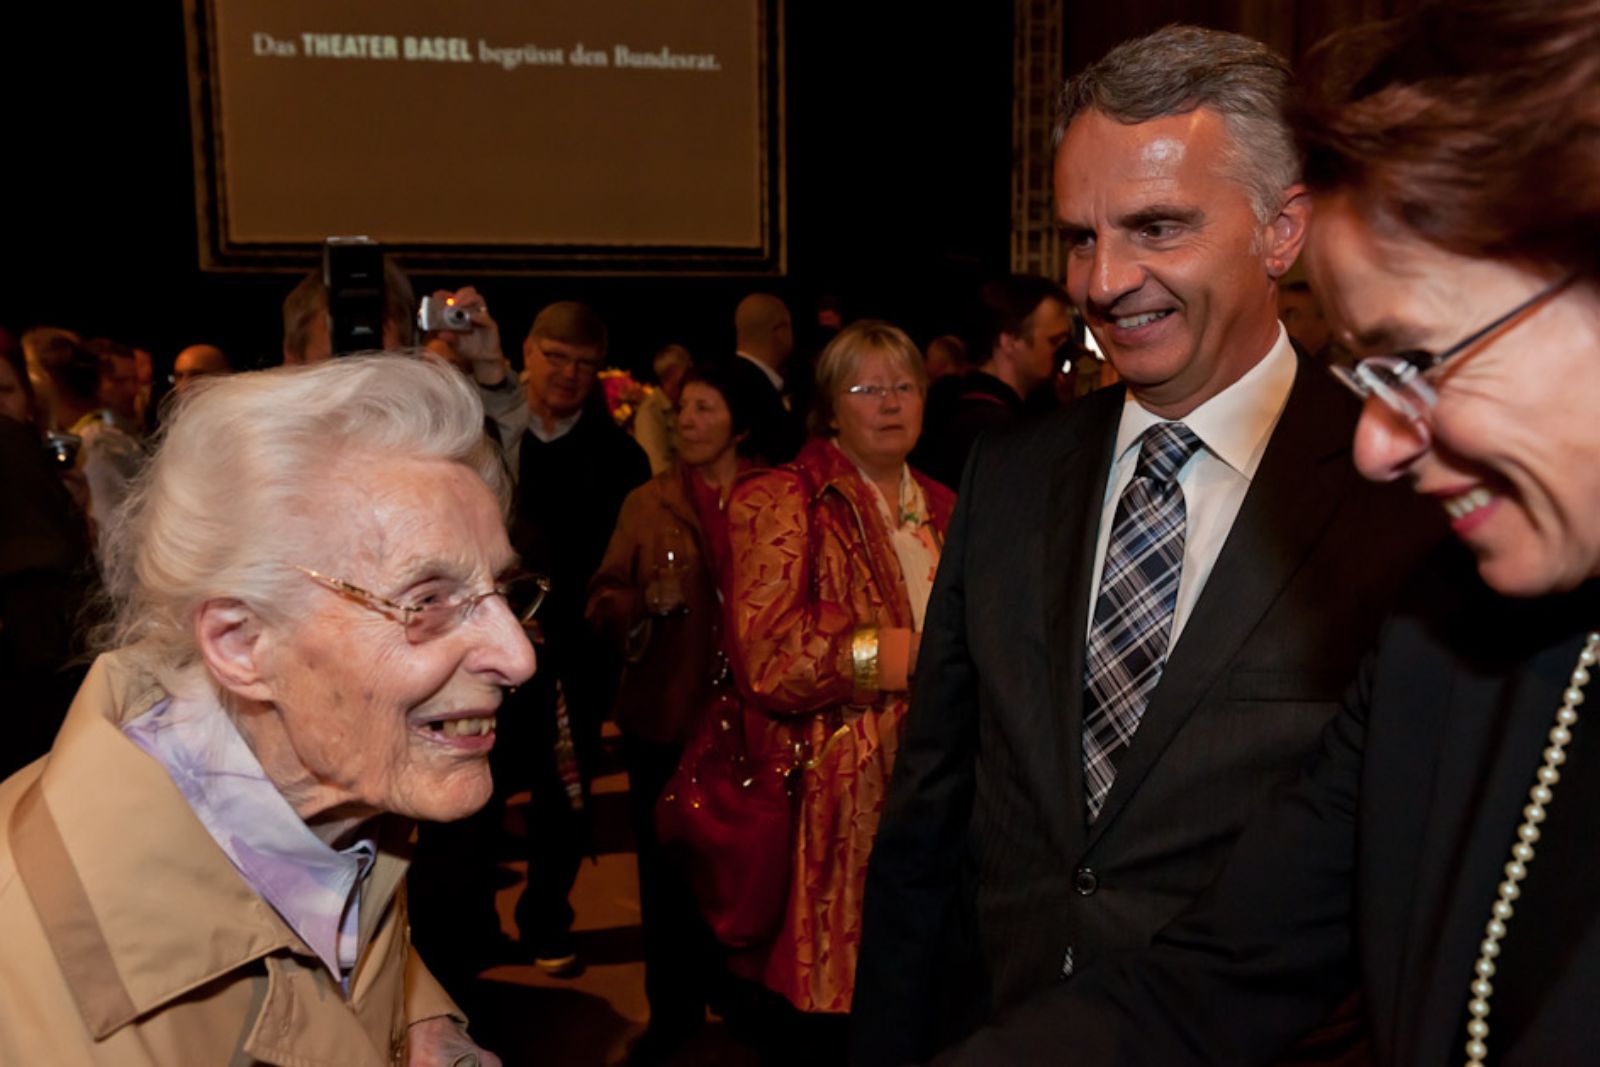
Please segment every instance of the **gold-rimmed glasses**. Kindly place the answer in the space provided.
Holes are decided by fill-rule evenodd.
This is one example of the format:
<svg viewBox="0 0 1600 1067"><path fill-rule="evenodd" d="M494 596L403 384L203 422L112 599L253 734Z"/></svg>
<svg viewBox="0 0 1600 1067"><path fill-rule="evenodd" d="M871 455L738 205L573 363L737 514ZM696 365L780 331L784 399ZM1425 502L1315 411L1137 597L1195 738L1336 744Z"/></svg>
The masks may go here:
<svg viewBox="0 0 1600 1067"><path fill-rule="evenodd" d="M486 590L475 592L460 588L426 596L413 603L402 603L369 591L342 579L328 576L311 568L295 564L294 568L331 591L388 616L401 623L410 643L420 644L444 635L466 620L484 599L501 595L523 629L535 627L534 617L550 589L550 580L542 575L518 572L505 577Z"/></svg>

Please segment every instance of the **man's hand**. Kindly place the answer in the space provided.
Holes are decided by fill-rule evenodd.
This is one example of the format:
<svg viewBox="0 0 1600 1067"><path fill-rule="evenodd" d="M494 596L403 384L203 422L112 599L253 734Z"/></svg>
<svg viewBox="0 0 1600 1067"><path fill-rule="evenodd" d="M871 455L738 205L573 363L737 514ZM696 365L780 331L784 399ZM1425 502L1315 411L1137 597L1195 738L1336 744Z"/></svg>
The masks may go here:
<svg viewBox="0 0 1600 1067"><path fill-rule="evenodd" d="M452 293L441 289L432 294L435 302L453 301L453 306L467 312L474 324L474 329L467 331L440 330L433 333L429 343L440 342L456 354L456 362L472 374L476 381L485 386L499 385L506 377L505 366L498 326L489 315L484 298L471 285Z"/></svg>
<svg viewBox="0 0 1600 1067"><path fill-rule="evenodd" d="M414 1023L409 1027L407 1045L407 1067L503 1067L500 1058L476 1045L461 1027L450 1016L437 1016Z"/></svg>

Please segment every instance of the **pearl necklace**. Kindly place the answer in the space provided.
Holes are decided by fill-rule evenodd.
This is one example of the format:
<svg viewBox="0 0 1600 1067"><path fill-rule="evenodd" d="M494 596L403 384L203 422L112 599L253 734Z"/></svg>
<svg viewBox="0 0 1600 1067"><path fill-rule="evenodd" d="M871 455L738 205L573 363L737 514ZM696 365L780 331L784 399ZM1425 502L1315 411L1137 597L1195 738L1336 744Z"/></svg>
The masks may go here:
<svg viewBox="0 0 1600 1067"><path fill-rule="evenodd" d="M1470 988L1467 1030L1469 1040L1465 1047L1468 1067L1484 1063L1487 1053L1489 1001L1492 993L1497 958L1520 892L1519 883L1527 877L1527 866L1534 860L1534 845L1540 838L1539 824L1546 820L1546 809L1553 799L1553 790L1561 778L1559 768L1566 760L1565 748L1572 739L1571 728L1578 720L1577 708L1584 700L1583 690L1600 655L1600 631L1590 632L1580 653L1548 737L1550 744L1543 752L1543 761L1536 774L1511 853L1485 932Z"/></svg>

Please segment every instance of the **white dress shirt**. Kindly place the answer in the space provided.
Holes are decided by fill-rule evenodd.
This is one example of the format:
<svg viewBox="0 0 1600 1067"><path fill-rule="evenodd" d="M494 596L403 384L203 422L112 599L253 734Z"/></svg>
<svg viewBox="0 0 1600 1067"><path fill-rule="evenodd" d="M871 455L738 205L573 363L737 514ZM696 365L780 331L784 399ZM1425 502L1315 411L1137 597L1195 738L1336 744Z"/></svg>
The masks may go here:
<svg viewBox="0 0 1600 1067"><path fill-rule="evenodd" d="M1181 419L1203 445L1179 471L1178 482L1185 498L1186 518L1183 565L1167 650L1174 646L1219 556L1291 390L1296 374L1297 358L1281 323L1276 341L1265 357L1240 379ZM1164 420L1141 406L1130 391L1126 396L1115 443L1114 459L1105 492L1097 536L1093 578L1088 605L1088 632L1092 627L1115 509L1136 468L1139 440L1146 430Z"/></svg>

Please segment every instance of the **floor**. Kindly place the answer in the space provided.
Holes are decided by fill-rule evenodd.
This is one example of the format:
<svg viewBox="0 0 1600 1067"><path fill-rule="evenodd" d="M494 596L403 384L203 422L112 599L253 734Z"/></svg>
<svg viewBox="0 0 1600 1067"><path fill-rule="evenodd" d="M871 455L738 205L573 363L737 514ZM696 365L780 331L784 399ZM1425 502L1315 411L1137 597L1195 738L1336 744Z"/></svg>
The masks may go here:
<svg viewBox="0 0 1600 1067"><path fill-rule="evenodd" d="M462 999L473 1020L472 1033L479 1043L501 1056L507 1067L593 1067L625 1063L629 1045L643 1030L649 1016L644 991L636 866L626 808L627 779L616 760L593 784L594 855L582 865L571 899L577 917L573 931L582 969L570 977L553 978L528 963L491 967ZM701 1035L673 1060L674 1067L755 1067L758 1061L752 1050L729 1035L713 1015ZM513 936L512 909L526 872L524 862L503 863L506 878L498 899L503 929ZM522 816L521 798L513 797L507 814L511 830ZM608 748L615 746L614 728L607 725Z"/></svg>

